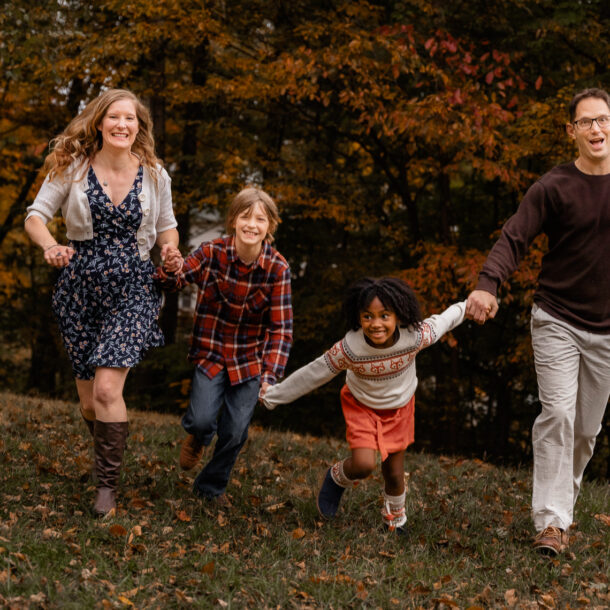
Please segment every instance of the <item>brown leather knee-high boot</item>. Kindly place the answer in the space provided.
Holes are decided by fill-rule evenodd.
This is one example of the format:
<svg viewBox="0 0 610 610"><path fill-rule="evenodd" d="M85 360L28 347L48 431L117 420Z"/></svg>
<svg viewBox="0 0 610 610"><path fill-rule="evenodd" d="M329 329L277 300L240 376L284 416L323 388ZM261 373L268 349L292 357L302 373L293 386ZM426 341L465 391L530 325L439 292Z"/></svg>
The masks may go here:
<svg viewBox="0 0 610 610"><path fill-rule="evenodd" d="M104 516L117 507L115 494L118 483L128 431L128 422L103 422L96 420L94 428L95 469L97 478L97 492L93 510L97 515Z"/></svg>

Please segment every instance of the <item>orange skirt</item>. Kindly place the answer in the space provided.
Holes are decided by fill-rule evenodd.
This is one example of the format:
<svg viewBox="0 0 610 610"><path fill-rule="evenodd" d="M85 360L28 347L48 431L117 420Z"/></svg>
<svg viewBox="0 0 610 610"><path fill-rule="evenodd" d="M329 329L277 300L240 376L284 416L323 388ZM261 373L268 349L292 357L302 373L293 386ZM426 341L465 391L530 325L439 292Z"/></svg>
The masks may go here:
<svg viewBox="0 0 610 610"><path fill-rule="evenodd" d="M392 409L375 409L368 407L356 399L345 384L340 392L342 408L346 424L346 439L351 449L362 448L368 448L380 451L382 462L391 454L405 449L414 442L414 395L404 407Z"/></svg>

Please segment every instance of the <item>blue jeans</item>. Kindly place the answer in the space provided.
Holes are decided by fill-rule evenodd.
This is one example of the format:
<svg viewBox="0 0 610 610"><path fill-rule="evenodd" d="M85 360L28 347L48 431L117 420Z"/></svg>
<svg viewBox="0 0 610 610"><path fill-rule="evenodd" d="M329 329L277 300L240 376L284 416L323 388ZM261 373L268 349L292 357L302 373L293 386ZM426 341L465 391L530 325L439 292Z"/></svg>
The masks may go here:
<svg viewBox="0 0 610 610"><path fill-rule="evenodd" d="M218 437L212 457L195 480L193 490L196 495L207 498L213 498L225 492L231 472L241 449L247 440L249 425L257 402L260 385L260 377L232 386L225 368L211 380L197 367L193 379L190 404L182 420L182 425L186 432L194 435L198 442L205 446L210 445L216 433Z"/></svg>

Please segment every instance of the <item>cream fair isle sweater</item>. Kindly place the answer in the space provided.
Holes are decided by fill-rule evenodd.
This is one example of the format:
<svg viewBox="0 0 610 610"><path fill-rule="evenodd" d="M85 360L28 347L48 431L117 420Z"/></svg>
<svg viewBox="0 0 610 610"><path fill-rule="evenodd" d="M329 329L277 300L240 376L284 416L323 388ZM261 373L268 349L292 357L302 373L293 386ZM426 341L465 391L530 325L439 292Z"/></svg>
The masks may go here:
<svg viewBox="0 0 610 610"><path fill-rule="evenodd" d="M452 305L443 312L425 319L419 329L399 328L400 337L393 346L381 349L373 347L366 342L362 329L347 332L346 336L321 356L293 373L280 383L268 388L262 400L268 409L273 409L279 404L289 403L326 383L342 371L346 370L346 384L355 398L368 407L381 410L404 407L414 394L417 386L415 359L418 352L436 342L445 334L461 324L464 318L466 301Z"/></svg>

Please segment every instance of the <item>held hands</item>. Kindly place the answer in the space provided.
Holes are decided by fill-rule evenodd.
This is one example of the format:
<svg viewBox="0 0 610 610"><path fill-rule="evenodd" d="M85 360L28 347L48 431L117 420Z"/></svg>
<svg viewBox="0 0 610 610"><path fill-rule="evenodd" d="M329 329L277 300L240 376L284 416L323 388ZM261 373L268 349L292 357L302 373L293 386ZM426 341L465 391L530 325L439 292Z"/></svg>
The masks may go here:
<svg viewBox="0 0 610 610"><path fill-rule="evenodd" d="M268 410L272 410L276 407L274 406L269 406L263 399L264 396L268 388L272 386L272 385L267 382L263 382L260 389L258 398L260 402L264 404L264 405Z"/></svg>
<svg viewBox="0 0 610 610"><path fill-rule="evenodd" d="M55 244L44 249L44 260L50 265L57 268L62 268L68 265L75 252L73 248L69 246L64 246L59 244Z"/></svg>
<svg viewBox="0 0 610 610"><path fill-rule="evenodd" d="M161 258L164 271L171 273L178 273L182 268L184 260L178 248L171 244L165 243L161 249Z"/></svg>
<svg viewBox="0 0 610 610"><path fill-rule="evenodd" d="M465 314L467 318L472 320L481 325L485 323L489 319L493 319L498 311L498 305L496 297L490 293L484 290L475 290L468 295Z"/></svg>

